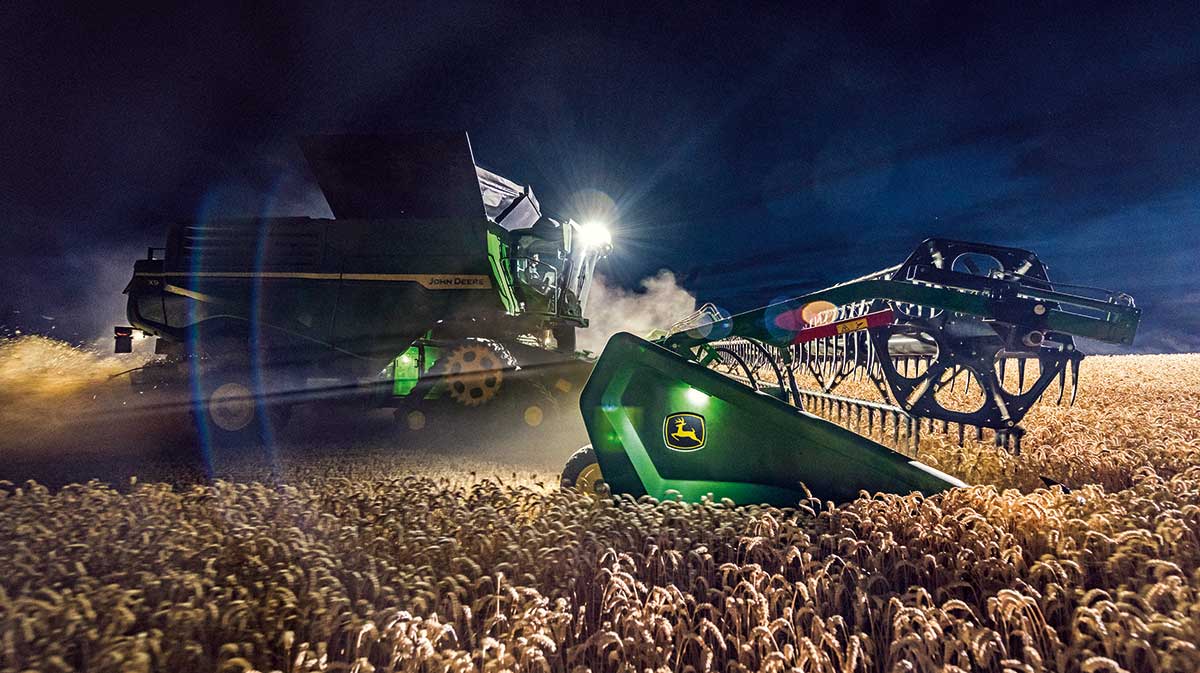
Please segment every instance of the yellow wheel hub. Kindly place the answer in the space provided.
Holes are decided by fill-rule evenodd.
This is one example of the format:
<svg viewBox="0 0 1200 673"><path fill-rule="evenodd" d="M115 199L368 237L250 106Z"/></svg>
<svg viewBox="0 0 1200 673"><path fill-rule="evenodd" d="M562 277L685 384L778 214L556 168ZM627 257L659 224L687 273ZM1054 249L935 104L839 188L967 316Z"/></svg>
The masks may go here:
<svg viewBox="0 0 1200 673"><path fill-rule="evenodd" d="M575 489L582 493L589 495L596 495L595 489L597 482L601 481L603 477L598 463L591 463L584 468L577 477L574 485Z"/></svg>
<svg viewBox="0 0 1200 673"><path fill-rule="evenodd" d="M541 407L537 405L531 405L524 410L523 417L525 424L531 427L536 427L540 426L544 419L544 413Z"/></svg>
<svg viewBox="0 0 1200 673"><path fill-rule="evenodd" d="M504 363L494 351L482 344L469 344L457 348L447 356L446 366L449 395L458 403L467 406L477 406L487 403L499 393L504 379Z"/></svg>
<svg viewBox="0 0 1200 673"><path fill-rule="evenodd" d="M239 383L225 383L214 390L209 399L208 412L213 423L223 430L233 432L242 430L253 421L255 414L255 403L251 391L245 386Z"/></svg>

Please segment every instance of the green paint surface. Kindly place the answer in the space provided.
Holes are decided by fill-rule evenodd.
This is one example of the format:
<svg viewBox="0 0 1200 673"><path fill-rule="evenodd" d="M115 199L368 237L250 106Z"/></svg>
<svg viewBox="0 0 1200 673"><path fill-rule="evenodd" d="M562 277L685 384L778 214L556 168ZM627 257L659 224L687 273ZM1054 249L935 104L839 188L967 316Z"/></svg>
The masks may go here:
<svg viewBox="0 0 1200 673"><path fill-rule="evenodd" d="M405 351L392 362L393 380L393 394L400 397L407 396L416 385L420 377L420 348L414 345Z"/></svg>
<svg viewBox="0 0 1200 673"><path fill-rule="evenodd" d="M966 484L870 440L703 367L661 347L623 332L610 339L581 397L581 409L604 476L614 493L647 494L663 500L675 492L691 502L705 497L728 498L739 504L767 503L789 507L807 496L802 483L815 497L841 502L856 498L860 491L906 494L915 491L930 494ZM666 445L663 421L680 412L704 417L704 447L682 452Z"/></svg>
<svg viewBox="0 0 1200 673"><path fill-rule="evenodd" d="M496 232L489 230L487 234L487 240L488 258L496 288L506 311L511 314L517 314L520 309L513 287L514 282L510 270L506 268L505 261L508 256L508 246L501 240L500 235Z"/></svg>

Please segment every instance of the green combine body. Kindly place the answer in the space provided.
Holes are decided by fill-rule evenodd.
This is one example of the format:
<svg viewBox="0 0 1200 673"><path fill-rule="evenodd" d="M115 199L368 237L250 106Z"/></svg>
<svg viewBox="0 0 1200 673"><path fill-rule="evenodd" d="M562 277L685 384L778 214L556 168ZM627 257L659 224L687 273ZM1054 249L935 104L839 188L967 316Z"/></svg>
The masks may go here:
<svg viewBox="0 0 1200 673"><path fill-rule="evenodd" d="M921 429L957 430L960 443L968 427L982 440L985 428L993 433L997 446L1020 453L1021 420L1056 378L1061 400L1068 369L1076 386L1080 359L1074 335L1120 344L1131 344L1141 315L1127 295L1049 282L1045 266L1027 250L929 238L901 265L817 292L729 317L709 305L649 342L625 333L610 339L579 401L591 443L572 456L563 474L563 485L591 492L603 483L611 493L697 501L705 497L790 506L809 496L843 502L865 493L936 493L965 484L896 449L918 450ZM851 377L866 381L881 394L875 402L844 397L831 392ZM957 409L944 394L974 381L977 403ZM801 388L803 378L815 381L817 389ZM883 444L890 433L895 449Z"/></svg>
<svg viewBox="0 0 1200 673"><path fill-rule="evenodd" d="M541 424L542 412L557 403L551 390L574 400L592 364L575 353L574 331L587 325L584 308L596 262L608 252L608 242L577 235L584 227L573 221L560 222L545 215L531 189L477 166L465 135L422 134L381 136L322 136L303 140L304 153L334 214L334 219L296 218L219 219L176 224L169 229L166 246L137 261L127 290L130 325L154 337L163 360L134 373L134 384L146 390L174 387L192 391L198 416L207 420L207 434L231 438L259 434L269 422L281 423L293 404L321 398L359 398L399 409L398 418L414 429L423 426L435 400L474 409L537 390L543 399L517 405L531 425ZM117 351L128 350L132 328L118 327Z"/></svg>

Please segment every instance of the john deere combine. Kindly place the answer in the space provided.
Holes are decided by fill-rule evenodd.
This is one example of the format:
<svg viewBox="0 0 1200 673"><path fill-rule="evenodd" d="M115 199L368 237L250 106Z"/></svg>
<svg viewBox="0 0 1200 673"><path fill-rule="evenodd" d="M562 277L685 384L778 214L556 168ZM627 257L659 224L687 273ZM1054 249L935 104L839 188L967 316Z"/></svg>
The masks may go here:
<svg viewBox="0 0 1200 673"><path fill-rule="evenodd" d="M573 455L563 474L564 485L590 491L602 483L613 492L664 498L675 492L692 501L704 496L789 505L808 495L838 501L853 499L860 491L931 494L963 483L887 446L916 450L922 427L983 441L986 430L997 446L1020 452L1021 420L1048 390L1073 403L1083 354L1076 349L1075 337L1131 345L1141 315L1128 295L1052 282L1038 256L1026 250L939 239L926 240L901 264L830 288L729 317L708 305L650 342L625 333L611 338L582 394L581 407L592 444ZM872 393L875 399L840 394L845 387Z"/></svg>
<svg viewBox="0 0 1200 673"><path fill-rule="evenodd" d="M506 408L516 422L536 426L562 401L571 408L592 364L575 353L574 329L587 326L584 310L595 265L611 248L603 229L545 217L533 191L476 165L466 135L320 136L302 142L304 153L336 218L270 218L209 220L176 224L168 233L166 246L137 261L127 290L130 327L117 327L117 351L129 351L134 327L154 337L161 360L134 373L134 385L145 390L171 388L187 391L206 436L219 440L247 439L284 420L293 404L318 398L368 398L397 409L402 426L419 430L438 409Z"/></svg>

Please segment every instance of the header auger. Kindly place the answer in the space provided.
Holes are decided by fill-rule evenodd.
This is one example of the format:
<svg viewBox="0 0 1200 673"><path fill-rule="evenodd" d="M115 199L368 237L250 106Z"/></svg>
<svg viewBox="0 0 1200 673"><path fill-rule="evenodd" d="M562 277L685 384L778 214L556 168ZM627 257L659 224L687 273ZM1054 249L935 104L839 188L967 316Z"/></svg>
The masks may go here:
<svg viewBox="0 0 1200 673"><path fill-rule="evenodd" d="M619 334L605 351L580 400L598 463L611 490L664 497L668 492L790 503L803 496L802 482L817 496L836 500L854 497L859 490L931 493L961 483L876 442L872 437L916 450L922 428L983 438L990 429L996 444L1020 452L1021 420L1048 390L1060 401L1074 402L1083 354L1075 347L1076 336L1128 346L1133 340L1141 314L1128 295L1050 281L1046 267L1034 253L1020 249L928 238L900 265L796 298L728 317L709 304L649 342ZM691 417L704 441L704 450L683 451L654 428L678 416Z"/></svg>

